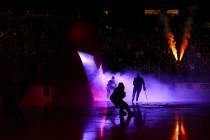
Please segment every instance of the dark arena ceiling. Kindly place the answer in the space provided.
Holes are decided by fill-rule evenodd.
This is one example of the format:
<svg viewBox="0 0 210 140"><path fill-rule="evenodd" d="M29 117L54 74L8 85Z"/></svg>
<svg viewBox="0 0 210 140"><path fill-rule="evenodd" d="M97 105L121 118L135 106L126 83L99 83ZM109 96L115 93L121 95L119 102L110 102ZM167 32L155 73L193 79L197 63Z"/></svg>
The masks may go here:
<svg viewBox="0 0 210 140"><path fill-rule="evenodd" d="M144 6L145 7L160 7L183 7L192 4L197 5L201 5L205 6L206 3L204 1L192 0L148 0L140 1L120 0L2 0L0 1L1 5L0 6L2 7L6 6L7 7L37 7L42 8L40 7L47 8L56 8L61 10L62 9L66 9L66 8L70 10L71 9L95 9L103 7L110 6L116 9L124 8L140 8Z"/></svg>

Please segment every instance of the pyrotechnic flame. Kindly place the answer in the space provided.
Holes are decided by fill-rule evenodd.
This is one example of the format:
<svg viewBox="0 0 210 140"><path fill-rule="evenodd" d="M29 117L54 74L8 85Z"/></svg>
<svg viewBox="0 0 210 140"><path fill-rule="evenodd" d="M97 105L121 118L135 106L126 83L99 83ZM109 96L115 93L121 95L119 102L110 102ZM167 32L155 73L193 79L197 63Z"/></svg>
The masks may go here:
<svg viewBox="0 0 210 140"><path fill-rule="evenodd" d="M178 59L176 46L176 42L174 38L174 36L170 31L167 35L168 42L170 49L171 49L174 56L177 61Z"/></svg>
<svg viewBox="0 0 210 140"><path fill-rule="evenodd" d="M186 49L189 43L190 36L189 32L186 32L185 37L184 35L183 40L181 45L180 56L179 61L181 61L185 52Z"/></svg>

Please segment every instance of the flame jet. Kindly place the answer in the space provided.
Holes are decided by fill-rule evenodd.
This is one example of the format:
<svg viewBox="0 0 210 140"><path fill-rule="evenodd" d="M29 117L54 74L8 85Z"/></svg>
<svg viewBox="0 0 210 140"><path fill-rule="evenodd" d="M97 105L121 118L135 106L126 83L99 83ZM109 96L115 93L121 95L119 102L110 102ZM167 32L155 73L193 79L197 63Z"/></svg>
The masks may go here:
<svg viewBox="0 0 210 140"><path fill-rule="evenodd" d="M185 52L186 49L189 43L190 37L190 35L188 31L185 36L184 38L183 36L182 44L181 45L180 56L179 61L181 61Z"/></svg>
<svg viewBox="0 0 210 140"><path fill-rule="evenodd" d="M174 56L177 62L178 59L176 46L176 42L174 38L174 36L170 31L167 35L167 38L170 49L171 49Z"/></svg>
<svg viewBox="0 0 210 140"><path fill-rule="evenodd" d="M190 32L192 29L192 24L193 20L191 16L189 17L188 17L185 23L184 29L184 33L181 46L180 55L179 61L181 61L185 52L186 49L189 43L190 38L191 36L190 37Z"/></svg>
<svg viewBox="0 0 210 140"><path fill-rule="evenodd" d="M184 24L184 29L183 27L184 31L184 35L182 41L180 53L180 56L179 61L181 61L185 52L186 49L189 43L189 41L191 37L190 32L192 31L193 17L194 12L197 10L197 6L190 6L189 8L188 6L188 10L187 8L189 16L188 17Z"/></svg>
<svg viewBox="0 0 210 140"><path fill-rule="evenodd" d="M167 16L163 14L161 14L160 17L160 21L163 23L164 27L164 32L166 36L168 44L169 44L169 48L171 49L174 56L176 60L177 62L178 60L176 45L176 41L175 41L173 33L172 34L171 29L169 24L169 20Z"/></svg>

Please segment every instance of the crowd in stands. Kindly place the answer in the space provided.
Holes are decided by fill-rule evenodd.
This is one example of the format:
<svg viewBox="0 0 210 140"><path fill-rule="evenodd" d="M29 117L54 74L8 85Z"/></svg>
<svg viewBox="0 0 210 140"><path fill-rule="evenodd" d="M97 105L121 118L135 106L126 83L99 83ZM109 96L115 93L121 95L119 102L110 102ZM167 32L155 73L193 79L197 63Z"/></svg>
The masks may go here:
<svg viewBox="0 0 210 140"><path fill-rule="evenodd" d="M109 71L116 72L126 70L139 70L145 73L155 73L160 75L162 73L188 75L198 75L207 74L210 70L210 49L209 47L210 43L209 39L210 35L210 26L207 20L195 22L192 26L191 37L182 62L176 62L169 47L168 46L167 41L164 35L163 28L157 20L152 24L148 24L146 23L158 19L145 19L146 26L142 27L142 35L138 37L129 31L121 27L118 27L109 23L103 23L100 16L98 20L101 26L96 26L100 42L99 49L103 63L103 68ZM63 16L54 15L44 10L40 11L23 9L15 11L15 9L4 8L0 10L0 54L1 58L5 56L12 57L26 56L42 63L56 52L55 50L58 45L58 40L60 36L60 33L66 29L67 25L72 18ZM181 40L177 37L177 46L180 44Z"/></svg>

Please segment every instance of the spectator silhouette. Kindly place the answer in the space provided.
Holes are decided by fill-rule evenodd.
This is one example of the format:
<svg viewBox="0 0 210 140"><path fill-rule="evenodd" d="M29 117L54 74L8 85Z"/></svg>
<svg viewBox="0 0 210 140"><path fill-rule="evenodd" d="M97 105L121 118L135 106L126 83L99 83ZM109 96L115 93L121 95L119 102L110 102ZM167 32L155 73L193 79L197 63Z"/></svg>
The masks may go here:
<svg viewBox="0 0 210 140"><path fill-rule="evenodd" d="M132 103L134 100L136 94L136 100L137 102L142 88L142 84L143 86L144 92L146 89L144 79L141 77L139 73L136 74L138 75L134 78L133 83L134 87L133 88Z"/></svg>
<svg viewBox="0 0 210 140"><path fill-rule="evenodd" d="M120 107L120 116L124 116L126 115L126 111L125 113L124 109L128 112L129 116L133 116L134 114L135 113L131 111L128 105L124 100L123 102L123 98L127 95L126 94L124 90L125 88L123 83L121 81L118 85L118 87L116 87L110 97L110 99L115 106Z"/></svg>

